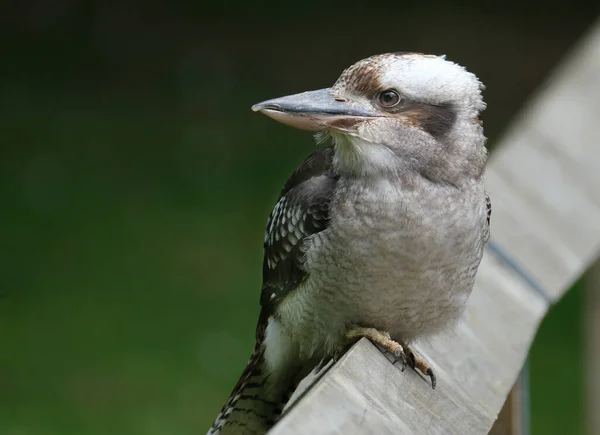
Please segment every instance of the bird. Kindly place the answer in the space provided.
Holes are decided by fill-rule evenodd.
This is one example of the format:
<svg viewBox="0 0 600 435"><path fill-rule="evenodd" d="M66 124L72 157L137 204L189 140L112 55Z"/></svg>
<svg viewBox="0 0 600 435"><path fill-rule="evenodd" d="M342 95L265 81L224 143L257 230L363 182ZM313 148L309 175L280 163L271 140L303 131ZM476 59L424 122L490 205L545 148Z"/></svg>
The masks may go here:
<svg viewBox="0 0 600 435"><path fill-rule="evenodd" d="M370 56L345 69L332 87L268 100L252 106L253 110L294 128L316 132L317 142L324 144L306 158L287 180L267 221L264 242L263 279L255 346L249 362L207 434L263 434L276 423L286 402L302 378L326 361L336 360L357 340L364 337L430 378L433 389L437 380L428 362L411 350L411 342L455 326L464 312L490 232L491 201L483 183L487 156L481 113L487 107L481 94L485 87L474 73L442 56L410 52L398 52Z"/></svg>

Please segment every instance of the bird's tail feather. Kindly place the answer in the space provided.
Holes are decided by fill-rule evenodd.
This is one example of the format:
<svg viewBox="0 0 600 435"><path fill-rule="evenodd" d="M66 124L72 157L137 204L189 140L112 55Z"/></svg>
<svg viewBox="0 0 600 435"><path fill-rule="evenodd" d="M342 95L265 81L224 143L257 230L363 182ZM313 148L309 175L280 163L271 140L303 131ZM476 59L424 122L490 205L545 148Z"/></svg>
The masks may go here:
<svg viewBox="0 0 600 435"><path fill-rule="evenodd" d="M263 434L273 425L280 414L288 398L288 392L290 385L283 379L271 379L264 361L264 345L258 339L253 353L239 380L208 433L208 435L225 435L234 434L238 435Z"/></svg>

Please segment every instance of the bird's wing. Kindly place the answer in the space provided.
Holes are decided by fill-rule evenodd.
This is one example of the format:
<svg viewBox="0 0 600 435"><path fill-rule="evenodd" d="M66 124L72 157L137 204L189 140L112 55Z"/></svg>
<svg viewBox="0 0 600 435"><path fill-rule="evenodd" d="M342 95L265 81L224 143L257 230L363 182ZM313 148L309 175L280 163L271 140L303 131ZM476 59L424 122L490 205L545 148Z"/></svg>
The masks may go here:
<svg viewBox="0 0 600 435"><path fill-rule="evenodd" d="M487 218L487 222L488 226L490 225L492 210L492 206L491 199L488 193L486 191L485 198L486 202Z"/></svg>
<svg viewBox="0 0 600 435"><path fill-rule="evenodd" d="M329 207L337 179L332 170L333 149L329 147L318 150L309 156L288 179L268 220L264 240L263 282L261 297L261 317L265 321L282 299L293 290L305 279L307 272L304 266L304 243L307 238L326 229L329 222Z"/></svg>
<svg viewBox="0 0 600 435"><path fill-rule="evenodd" d="M261 298L261 312L257 326L255 348L246 368L208 434L227 433L264 433L273 423L274 418L279 415L295 388L295 379L304 377L305 373L300 370L291 377L277 378L277 382L265 387L272 370L264 369L265 355L264 342L267 324L277 305L285 296L298 287L307 274L304 264L303 244L307 238L327 228L329 220L329 206L337 180L332 171L333 148L324 148L310 155L290 177L283 188L278 201L269 217L265 234L264 251L263 282Z"/></svg>
<svg viewBox="0 0 600 435"><path fill-rule="evenodd" d="M486 219L486 225L484 229L484 240L486 243L489 239L490 235L490 227L492 210L492 206L491 199L488 193L486 191L485 195L486 207L487 214Z"/></svg>

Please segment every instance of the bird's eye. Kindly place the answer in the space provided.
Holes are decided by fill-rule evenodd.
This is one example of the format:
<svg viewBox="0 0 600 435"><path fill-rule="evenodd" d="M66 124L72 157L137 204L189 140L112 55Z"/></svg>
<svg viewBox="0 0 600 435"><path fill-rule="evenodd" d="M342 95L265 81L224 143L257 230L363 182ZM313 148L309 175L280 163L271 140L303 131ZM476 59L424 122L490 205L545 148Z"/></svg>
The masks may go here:
<svg viewBox="0 0 600 435"><path fill-rule="evenodd" d="M395 91L391 90L387 90L380 93L379 97L379 101L382 106L388 108L394 107L395 106L400 102L400 98L399 94Z"/></svg>

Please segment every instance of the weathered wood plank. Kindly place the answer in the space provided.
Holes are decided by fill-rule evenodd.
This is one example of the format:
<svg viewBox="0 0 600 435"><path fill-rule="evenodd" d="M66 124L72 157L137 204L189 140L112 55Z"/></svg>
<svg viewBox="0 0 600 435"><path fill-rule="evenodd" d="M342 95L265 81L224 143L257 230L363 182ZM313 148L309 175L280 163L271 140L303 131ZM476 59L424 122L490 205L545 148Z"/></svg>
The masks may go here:
<svg viewBox="0 0 600 435"><path fill-rule="evenodd" d="M555 301L590 264L600 251L600 174L597 166L600 161L600 48L600 24L596 24L589 35L548 81L543 90L524 111L508 133L492 157L486 176L486 184L493 201L493 236L548 292Z"/></svg>

